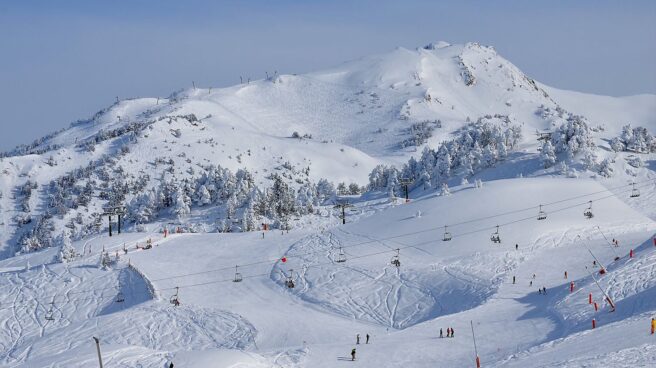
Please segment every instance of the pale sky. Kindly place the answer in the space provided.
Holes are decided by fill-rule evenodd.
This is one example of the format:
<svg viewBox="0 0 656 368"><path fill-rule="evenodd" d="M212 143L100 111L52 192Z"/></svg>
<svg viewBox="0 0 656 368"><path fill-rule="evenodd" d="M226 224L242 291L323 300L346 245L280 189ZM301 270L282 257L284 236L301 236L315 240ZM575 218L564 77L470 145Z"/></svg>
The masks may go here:
<svg viewBox="0 0 656 368"><path fill-rule="evenodd" d="M370 54L389 51L398 46L415 48L440 39L456 44L471 41L494 46L498 52L536 80L554 87L615 96L656 92L656 1L417 1L413 0L399 1L219 1L205 0L59 1L0 1L0 110L0 150L6 150L68 125L72 121L88 117L119 97L166 96L175 90L192 85L220 87L238 83L240 75L263 78L265 71L300 73L321 69Z"/></svg>

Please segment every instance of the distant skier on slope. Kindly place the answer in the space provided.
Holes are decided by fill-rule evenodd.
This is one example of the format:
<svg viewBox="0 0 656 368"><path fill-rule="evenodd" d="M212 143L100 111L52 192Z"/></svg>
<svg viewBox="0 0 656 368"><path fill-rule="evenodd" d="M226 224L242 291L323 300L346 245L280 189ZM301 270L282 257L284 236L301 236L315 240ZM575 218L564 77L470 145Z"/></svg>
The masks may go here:
<svg viewBox="0 0 656 368"><path fill-rule="evenodd" d="M356 337L356 344L360 344L360 334L357 334Z"/></svg>
<svg viewBox="0 0 656 368"><path fill-rule="evenodd" d="M351 352L351 355L352 359L350 360L354 361L356 356L356 348L353 348Z"/></svg>
<svg viewBox="0 0 656 368"><path fill-rule="evenodd" d="M442 338L443 338L443 330L444 329L440 328L440 333L439 337Z"/></svg>
<svg viewBox="0 0 656 368"><path fill-rule="evenodd" d="M367 332L366 337L366 344L369 344L370 336Z"/></svg>

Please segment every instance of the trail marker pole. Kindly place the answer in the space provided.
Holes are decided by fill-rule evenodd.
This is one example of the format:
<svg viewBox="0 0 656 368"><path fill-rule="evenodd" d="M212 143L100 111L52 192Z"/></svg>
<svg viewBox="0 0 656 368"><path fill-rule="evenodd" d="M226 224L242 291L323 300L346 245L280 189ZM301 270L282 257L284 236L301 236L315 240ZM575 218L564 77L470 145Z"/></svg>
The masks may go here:
<svg viewBox="0 0 656 368"><path fill-rule="evenodd" d="M92 338L94 339L96 344L98 357L99 361L99 367L102 368L103 368L103 364L101 355L99 343L99 339L95 337Z"/></svg>
<svg viewBox="0 0 656 368"><path fill-rule="evenodd" d="M474 321L470 320L470 324L472 333L473 341L475 352L476 367L479 368L480 368L480 359L477 352L477 347L476 343L474 330L473 326L473 322Z"/></svg>

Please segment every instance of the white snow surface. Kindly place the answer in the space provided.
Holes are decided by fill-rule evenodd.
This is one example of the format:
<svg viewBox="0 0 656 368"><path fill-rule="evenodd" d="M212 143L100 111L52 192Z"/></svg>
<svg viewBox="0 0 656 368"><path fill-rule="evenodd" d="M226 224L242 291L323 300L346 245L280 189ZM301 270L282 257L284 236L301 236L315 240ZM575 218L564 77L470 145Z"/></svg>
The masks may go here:
<svg viewBox="0 0 656 368"><path fill-rule="evenodd" d="M192 88L179 91L166 98L139 98L119 101L91 118L44 139L35 148L57 145L51 151L0 158L0 345L0 367L89 367L98 364L93 336L99 338L105 367L204 367L474 367L477 353L484 367L656 367L656 336L649 333L649 321L656 316L656 190L653 153L641 155L646 165L637 169L626 164L632 153L612 153L607 144L628 122L654 132L656 125L656 96L607 97L560 90L535 82L489 47L476 44L454 45L441 41L416 50L400 49L342 64L329 70L301 75L269 73L270 78L224 88ZM451 195L437 195L438 191L415 188L408 203L379 192L351 198L355 206L347 210L347 224L342 226L332 205L317 207L317 215L294 219L293 231L161 234L171 220L161 217L140 232L131 227L109 238L105 232L73 241L73 245L82 256L69 263L58 263L58 247L15 255L17 230L13 218L20 213L18 188L28 180L39 184L28 203L37 212L49 203L45 189L53 179L102 157L127 149L111 167L121 165L128 174L146 174L159 179L155 158L172 159L181 177L192 168L211 163L232 169L247 168L266 187L269 174L289 168L296 174L309 167L308 179L364 183L376 164L400 164L447 139L468 123L488 114L503 114L522 127L523 137L518 150L508 160L474 175L483 185L449 183ZM552 122L535 114L540 105L584 115L599 128L595 136L601 158L613 158L616 174L609 179L585 172L573 179L544 171L537 159L535 132L553 129ZM441 121L428 141L416 147L401 147L411 123ZM103 140L90 152L77 145L98 134L135 123L148 124L140 133ZM108 250L114 263L106 270L98 267L101 249ZM190 218L213 221L212 209L193 210ZM630 198L627 183L638 182L642 196ZM448 326L455 329L455 338L438 337ZM94 198L90 210L99 210L106 202ZM609 294L617 308L613 313L602 293ZM499 224L500 244L489 241ZM536 220L541 203L548 219ZM445 224L454 239L442 241ZM244 280L234 283L236 265ZM582 214L592 202L592 219ZM153 249L136 249L151 239ZM180 306L170 303L177 289ZM71 219L55 219L59 229ZM293 279L295 288L285 287L286 277ZM352 349L357 347L357 360L350 362ZM587 302L591 293L599 311ZM390 264L398 253L400 268ZM45 164L52 155L57 165Z"/></svg>
<svg viewBox="0 0 656 368"><path fill-rule="evenodd" d="M656 309L654 290L656 247L652 244L656 223L627 206L623 201L592 180L533 178L492 181L478 189L467 186L453 188L451 196L425 195L405 204L376 205L376 209L346 225L311 226L286 233L198 234L123 234L74 243L80 251L91 248L92 254L68 264L34 265L29 271L12 269L5 260L0 265L5 270L0 287L6 297L0 315L4 328L1 337L3 362L9 366L85 367L94 363L92 335L101 338L104 355L112 366L161 367L169 361L192 367L334 367L344 365L352 347L358 347L356 367L394 367L471 366L474 358L469 320L474 322L479 356L486 366L537 366L587 366L585 357L595 358L594 365L636 366L653 364L653 338L648 332L649 319ZM602 288L614 299L618 310L611 313L585 267L593 269L589 248L608 272L597 277ZM129 251L109 271L96 268L100 243L112 253L127 243ZM537 221L535 203L561 202L546 206L547 220ZM156 245L151 250L137 250L133 245L151 237ZM588 200L594 200L595 218L588 220L582 216ZM55 321L43 320L52 296L55 301ZM439 328L454 327L457 337L439 339ZM285 288L282 276L293 271L296 288ZM442 241L442 225L451 223L452 241ZM492 244L488 236L500 224L501 244ZM587 303L588 292L601 304L598 313ZM346 263L334 262L340 246L346 253ZM498 198L511 199L499 217ZM180 307L168 302L178 286ZM389 264L399 247L401 267ZM231 282L237 264L244 281ZM603 236L619 239L619 247L612 247ZM115 301L119 287L126 299L120 304ZM569 280L576 282L575 293L569 293ZM591 318L597 319L598 328L590 331ZM537 287L547 287L547 295L538 295ZM363 343L355 346L355 335L359 333ZM363 344L367 332L372 343ZM634 249L634 258L628 258L629 249Z"/></svg>

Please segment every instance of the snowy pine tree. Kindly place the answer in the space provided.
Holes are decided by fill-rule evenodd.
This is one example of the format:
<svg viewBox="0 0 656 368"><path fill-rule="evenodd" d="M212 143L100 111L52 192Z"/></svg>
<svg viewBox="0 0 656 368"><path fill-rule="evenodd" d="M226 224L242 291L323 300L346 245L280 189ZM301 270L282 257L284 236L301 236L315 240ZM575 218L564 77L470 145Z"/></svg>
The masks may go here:
<svg viewBox="0 0 656 368"><path fill-rule="evenodd" d="M546 140L542 146L540 157L541 160L545 169L553 166L556 162L556 156L554 148L550 141Z"/></svg>
<svg viewBox="0 0 656 368"><path fill-rule="evenodd" d="M73 248L71 240L69 231L64 231L61 237L61 246L59 254L59 258L60 262L65 263L72 261L76 258L77 254L75 248Z"/></svg>

